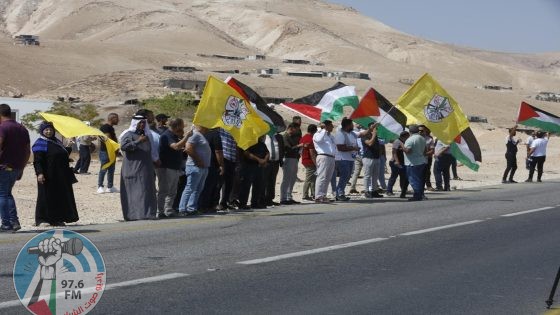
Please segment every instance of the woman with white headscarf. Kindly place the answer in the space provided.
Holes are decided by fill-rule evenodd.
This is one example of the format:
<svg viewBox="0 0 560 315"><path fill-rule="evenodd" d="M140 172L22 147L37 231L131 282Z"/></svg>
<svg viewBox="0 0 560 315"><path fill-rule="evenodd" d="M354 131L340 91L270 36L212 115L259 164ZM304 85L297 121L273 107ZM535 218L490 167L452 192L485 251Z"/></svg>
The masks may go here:
<svg viewBox="0 0 560 315"><path fill-rule="evenodd" d="M147 125L146 120L143 116L133 116L130 127L121 134L119 138L120 146L123 156L120 187L121 191L121 202L124 220L132 220L155 219L157 211L157 204L155 182L155 170L151 155L151 144L153 141Z"/></svg>

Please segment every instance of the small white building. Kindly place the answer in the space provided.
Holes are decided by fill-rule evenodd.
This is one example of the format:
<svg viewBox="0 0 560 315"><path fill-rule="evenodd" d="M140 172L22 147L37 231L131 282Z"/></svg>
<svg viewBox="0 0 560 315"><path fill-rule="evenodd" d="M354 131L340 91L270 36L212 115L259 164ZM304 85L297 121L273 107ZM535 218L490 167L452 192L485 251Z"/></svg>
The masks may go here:
<svg viewBox="0 0 560 315"><path fill-rule="evenodd" d="M16 121L21 122L21 117L26 114L31 113L37 110L41 111L45 111L51 108L53 104L53 101L40 100L36 100L16 98L0 98L0 104L5 104L9 105L11 109L13 114L12 114ZM31 142L32 144L39 136L37 132L29 131Z"/></svg>

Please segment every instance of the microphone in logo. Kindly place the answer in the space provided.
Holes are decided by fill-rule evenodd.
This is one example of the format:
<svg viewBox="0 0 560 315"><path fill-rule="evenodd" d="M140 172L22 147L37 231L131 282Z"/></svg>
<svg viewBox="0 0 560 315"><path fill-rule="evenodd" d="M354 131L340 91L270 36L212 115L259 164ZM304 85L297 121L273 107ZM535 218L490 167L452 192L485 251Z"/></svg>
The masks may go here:
<svg viewBox="0 0 560 315"><path fill-rule="evenodd" d="M67 241L61 243L61 247L62 253L69 254L74 256L80 254L83 248L83 243L81 239L77 238L72 238ZM40 254L42 253L39 249L38 247L31 247L27 249L29 255L30 254Z"/></svg>

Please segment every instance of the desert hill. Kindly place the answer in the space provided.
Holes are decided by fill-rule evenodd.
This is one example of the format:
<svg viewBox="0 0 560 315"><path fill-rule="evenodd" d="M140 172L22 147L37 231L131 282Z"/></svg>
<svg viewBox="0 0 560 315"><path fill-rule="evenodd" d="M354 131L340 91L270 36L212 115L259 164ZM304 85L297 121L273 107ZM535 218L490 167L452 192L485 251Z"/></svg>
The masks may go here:
<svg viewBox="0 0 560 315"><path fill-rule="evenodd" d="M203 80L214 71L236 69L249 75L239 75L239 79L253 87L264 96L279 97L298 97L334 84L334 78L303 78L274 75L270 78L257 77L256 68L278 68L283 74L287 71L338 70L366 72L372 80L342 79L347 84L356 85L359 94L373 85L390 100L395 100L408 86L398 81L415 78L428 71L460 102L467 115L485 115L494 126L510 125L518 105L523 99L552 112L557 112L558 103L535 101L534 96L541 91L560 92L560 53L538 54L512 54L483 51L434 42L408 35L362 15L352 9L322 1L304 0L216 0L212 1L162 0L5 0L0 3L0 85L0 95L23 93L27 97L54 99L58 96L74 96L103 105L119 104L126 99L167 93L162 84L163 79L174 78ZM41 47L13 45L12 37L21 34L40 35ZM228 60L202 57L198 54L241 56L260 54L267 56L265 61ZM203 71L190 74L171 73L161 70L164 65L193 66ZM284 58L311 60L311 65L282 64ZM513 90L497 91L477 88L486 85L510 87ZM228 75L213 73L221 78Z"/></svg>

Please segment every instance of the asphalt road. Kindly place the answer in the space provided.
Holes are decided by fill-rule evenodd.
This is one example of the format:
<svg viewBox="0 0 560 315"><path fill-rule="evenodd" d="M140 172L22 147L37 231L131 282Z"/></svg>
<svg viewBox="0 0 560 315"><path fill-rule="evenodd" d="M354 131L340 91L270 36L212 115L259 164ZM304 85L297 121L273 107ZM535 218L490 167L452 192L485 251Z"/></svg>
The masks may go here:
<svg viewBox="0 0 560 315"><path fill-rule="evenodd" d="M109 286L93 314L157 314L423 314L542 314L560 259L558 248L560 216L558 182L549 183L504 185L429 195L431 200L413 203L394 198L371 201L360 200L346 204L279 207L251 213L155 221L85 226L74 229L90 238L100 250L106 263ZM11 268L21 247L34 233L1 234L0 313L26 314L13 289Z"/></svg>

